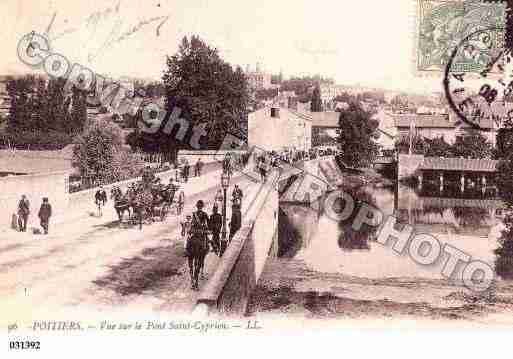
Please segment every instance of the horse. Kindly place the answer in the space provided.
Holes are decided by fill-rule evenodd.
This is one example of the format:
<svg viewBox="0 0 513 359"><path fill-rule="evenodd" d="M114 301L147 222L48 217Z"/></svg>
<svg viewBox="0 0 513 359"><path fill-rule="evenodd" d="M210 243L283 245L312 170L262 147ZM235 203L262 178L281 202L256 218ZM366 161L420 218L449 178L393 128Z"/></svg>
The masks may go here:
<svg viewBox="0 0 513 359"><path fill-rule="evenodd" d="M154 196L149 188L145 188L141 183L132 188L128 192L128 199L129 203L133 210L134 215L133 218L139 220L139 229L142 229L142 223L145 215L151 217L153 213L154 200Z"/></svg>
<svg viewBox="0 0 513 359"><path fill-rule="evenodd" d="M198 289L198 285L199 275L203 268L206 255L208 254L209 246L207 234L208 234L208 226L206 222L208 217L202 219L198 217L198 212L193 213L193 222L187 241L186 249L191 280L191 287L194 291Z"/></svg>
<svg viewBox="0 0 513 359"><path fill-rule="evenodd" d="M187 241L187 257L189 265L189 273L191 277L191 289L198 289L198 285L199 275L202 270L205 263L205 257L207 256L209 248L208 247L208 239L206 230L195 230L191 229L191 232Z"/></svg>
<svg viewBox="0 0 513 359"><path fill-rule="evenodd" d="M120 224L122 221L124 212L128 212L129 219L131 217L130 204L128 200L125 195L124 196L120 188L116 187L111 189L111 199L114 199L114 207L118 215L119 221Z"/></svg>

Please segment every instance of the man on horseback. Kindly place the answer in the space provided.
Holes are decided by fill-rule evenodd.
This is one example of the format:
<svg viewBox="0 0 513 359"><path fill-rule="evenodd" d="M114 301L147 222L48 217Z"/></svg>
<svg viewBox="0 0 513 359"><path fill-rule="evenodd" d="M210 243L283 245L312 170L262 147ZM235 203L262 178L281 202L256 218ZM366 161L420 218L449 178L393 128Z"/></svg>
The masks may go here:
<svg viewBox="0 0 513 359"><path fill-rule="evenodd" d="M204 205L204 201L200 200L196 203L197 211L193 212L191 226L189 236L187 243L186 251L191 279L191 285L192 289L197 290L198 288L198 283L199 275L203 267L205 258L209 249L208 236L207 238L208 228L208 215L203 211Z"/></svg>

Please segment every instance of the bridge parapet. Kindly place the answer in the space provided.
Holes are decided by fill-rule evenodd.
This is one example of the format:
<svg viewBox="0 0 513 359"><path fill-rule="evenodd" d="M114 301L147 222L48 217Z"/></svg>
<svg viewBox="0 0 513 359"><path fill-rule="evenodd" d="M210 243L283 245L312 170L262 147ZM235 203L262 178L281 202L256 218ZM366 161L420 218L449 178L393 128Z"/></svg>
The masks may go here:
<svg viewBox="0 0 513 359"><path fill-rule="evenodd" d="M279 175L278 171L273 171L265 184L262 186L243 220L242 226L233 239L222 257L216 270L198 296L196 307L197 312L207 311L210 315L215 313L225 316L239 316L245 313L250 296L259 279L278 229L278 193L274 188L274 184L277 180Z"/></svg>
<svg viewBox="0 0 513 359"><path fill-rule="evenodd" d="M278 213L279 201L283 199L284 193L280 197L275 184L294 175L301 174L303 178L297 180L292 192L301 199L305 194L309 194L310 200L315 200L331 188L330 184L337 181L340 172L332 157L327 159L319 159L314 162L315 174L307 173L308 164L303 171L289 164L290 168L283 168L279 170L271 171L266 183L262 185L243 219L241 228L235 236L220 260L217 268L198 296L195 310L196 314L215 314L223 316L239 316L245 314L250 296L256 286L273 245L277 239L278 231Z"/></svg>

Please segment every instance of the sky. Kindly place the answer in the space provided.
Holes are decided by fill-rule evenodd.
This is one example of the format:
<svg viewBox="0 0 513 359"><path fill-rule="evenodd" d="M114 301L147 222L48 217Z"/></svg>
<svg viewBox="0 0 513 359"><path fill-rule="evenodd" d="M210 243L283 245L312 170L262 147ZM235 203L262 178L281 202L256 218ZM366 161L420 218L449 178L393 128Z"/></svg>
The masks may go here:
<svg viewBox="0 0 513 359"><path fill-rule="evenodd" d="M20 62L16 54L17 43L22 36L32 31L43 33L48 29L52 50L99 73L120 76L126 75L147 78L160 78L165 66L165 56L174 54L182 37L197 34L214 47L218 48L222 57L232 64L254 67L258 61L268 71L275 73L282 71L285 76L315 74L333 77L337 83L348 85L356 84L409 91L441 91L441 78L418 78L413 73L414 18L416 2L411 0L360 0L356 1L340 0L261 0L255 1L237 0L90 0L86 1L52 0L2 0L0 7L3 23L0 43L4 44L0 64L0 74L23 73L33 70ZM111 41L123 37L121 41Z"/></svg>

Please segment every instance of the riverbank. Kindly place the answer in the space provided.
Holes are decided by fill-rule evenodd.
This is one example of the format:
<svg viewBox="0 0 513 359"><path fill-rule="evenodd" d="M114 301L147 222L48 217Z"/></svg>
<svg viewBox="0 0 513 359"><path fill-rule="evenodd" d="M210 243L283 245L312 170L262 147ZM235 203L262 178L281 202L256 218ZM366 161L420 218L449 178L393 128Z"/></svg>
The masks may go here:
<svg viewBox="0 0 513 359"><path fill-rule="evenodd" d="M398 255L390 248L370 239L362 239L369 245L362 249L351 249L341 245L345 236L338 222L322 215L319 221L319 230L312 240L297 251L294 256L269 259L250 302L248 315L254 317L272 316L313 320L339 319L376 320L424 320L436 323L443 321L457 321L461 323L513 324L513 282L500 280L489 290L481 294L469 290L460 283L441 277L441 266L445 259L433 266L421 266L414 262L408 254ZM462 212L469 213L476 209L471 206L482 205L479 201L453 201L459 204L471 204L470 208L434 208L439 202L427 201L428 207L424 208L424 201L412 190L400 186L397 190L394 183L372 170L343 172L344 190L353 189L363 190L373 197L371 203L387 214L401 214L415 228L435 236L440 242L449 244L493 266L494 254L502 224L493 218L493 210L487 210L469 223Z"/></svg>
<svg viewBox="0 0 513 359"><path fill-rule="evenodd" d="M404 277L369 278L345 275L341 273L328 273L318 272L308 268L304 262L299 260L279 260L270 260L265 269L266 274L260 282L251 299L248 316L285 316L290 319L298 318L307 319L350 319L373 320L391 318L395 320L456 320L468 322L485 322L489 324L513 324L513 282L499 282L494 290L483 294L472 293L445 280Z"/></svg>

